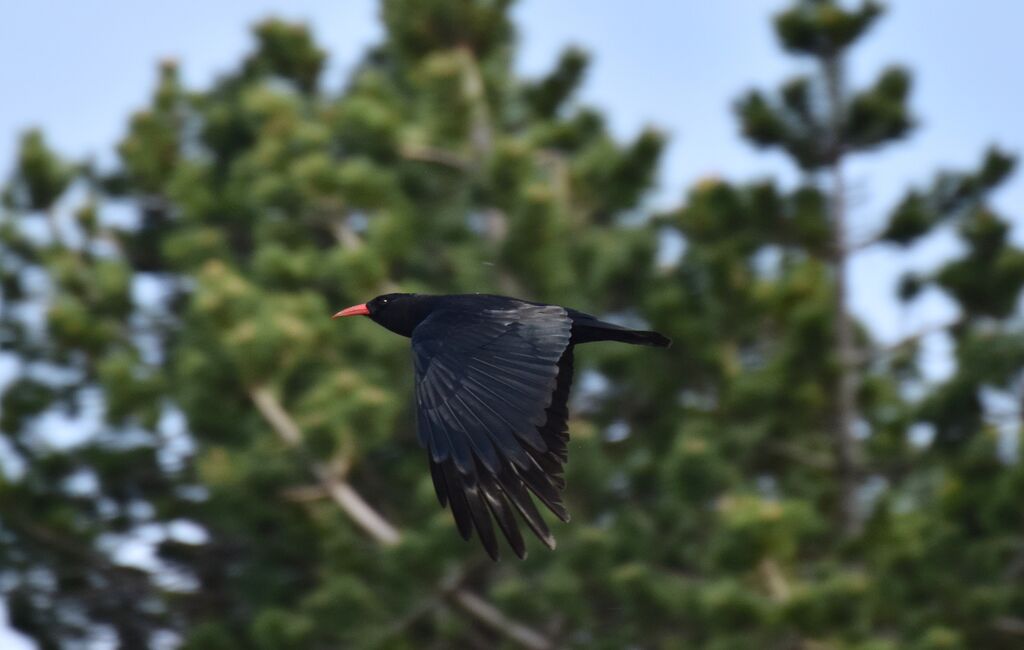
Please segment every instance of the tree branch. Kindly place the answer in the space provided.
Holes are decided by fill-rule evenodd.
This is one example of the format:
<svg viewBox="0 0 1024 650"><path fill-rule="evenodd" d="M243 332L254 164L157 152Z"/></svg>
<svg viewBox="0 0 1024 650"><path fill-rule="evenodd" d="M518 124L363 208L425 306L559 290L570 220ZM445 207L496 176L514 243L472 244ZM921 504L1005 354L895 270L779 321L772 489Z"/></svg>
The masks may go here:
<svg viewBox="0 0 1024 650"><path fill-rule="evenodd" d="M339 218L331 221L330 226L331 231L336 240L344 249L353 250L360 248L363 243L362 238L347 224L343 218Z"/></svg>
<svg viewBox="0 0 1024 650"><path fill-rule="evenodd" d="M791 590L790 586L777 562L773 559L769 557L762 560L758 565L758 569L767 590L773 601L780 602L784 602L790 599L791 594Z"/></svg>
<svg viewBox="0 0 1024 650"><path fill-rule="evenodd" d="M318 501L329 497L329 495L319 483L314 485L299 485L286 488L281 491L281 496L287 500L300 503Z"/></svg>
<svg viewBox="0 0 1024 650"><path fill-rule="evenodd" d="M882 357L900 352L917 343L929 335L950 330L963 322L963 318L957 318L947 322L935 323L927 325L895 342L866 351L859 355L858 363L863 364Z"/></svg>
<svg viewBox="0 0 1024 650"><path fill-rule="evenodd" d="M400 152L403 158L407 160L432 163L444 166L460 171L465 171L470 167L470 163L457 153L442 149L424 146L405 145L401 147Z"/></svg>
<svg viewBox="0 0 1024 650"><path fill-rule="evenodd" d="M348 483L334 476L323 463L311 462L311 470L323 488L346 514L370 536L383 545L390 546L397 544L401 537L397 529L372 508ZM288 445L297 448L303 448L303 439L301 430L269 389L263 386L250 389L250 396L259 411L278 434Z"/></svg>
<svg viewBox="0 0 1024 650"><path fill-rule="evenodd" d="M50 237L52 241L51 243L54 248L66 248L56 212L54 207L52 206L44 210L44 213Z"/></svg>
<svg viewBox="0 0 1024 650"><path fill-rule="evenodd" d="M443 603L444 599L458 586L465 577L465 571L463 567L448 574L438 583L437 588L411 608L399 619L380 634L375 640L375 645L382 645L386 641L398 636L424 616Z"/></svg>
<svg viewBox="0 0 1024 650"><path fill-rule="evenodd" d="M883 241L883 237L880 233L855 242L847 242L842 253L847 256L857 253Z"/></svg>
<svg viewBox="0 0 1024 650"><path fill-rule="evenodd" d="M992 627L999 632L1009 635L1018 636L1024 636L1024 619L1007 616L997 618L993 623Z"/></svg>
<svg viewBox="0 0 1024 650"><path fill-rule="evenodd" d="M536 155L539 163L549 169L552 189L558 203L570 215L571 190L570 167L565 155L555 150L549 149L540 149Z"/></svg>
<svg viewBox="0 0 1024 650"><path fill-rule="evenodd" d="M365 501L354 487L328 470L324 464L309 459L310 468L322 487L348 516L373 539L384 546L394 546L401 541L401 532ZM448 597L465 612L493 630L531 650L548 650L554 646L547 638L532 628L509 618L480 596L464 588L453 586ZM303 439L301 429L284 408L274 393L267 386L256 386L249 389L249 395L257 409L278 435L288 446L303 450Z"/></svg>
<svg viewBox="0 0 1024 650"><path fill-rule="evenodd" d="M493 146L494 138L485 83L474 53L470 48L463 46L459 50L464 62L463 77L463 91L471 104L470 129L470 139L477 165L481 163L489 154Z"/></svg>
<svg viewBox="0 0 1024 650"><path fill-rule="evenodd" d="M148 571L115 563L105 555L85 545L80 544L65 534L34 522L28 517L23 517L15 513L5 513L3 523L6 527L31 539L36 548L45 548L81 563L85 569L91 569L102 575L102 579L96 580L84 570L77 587L69 587L66 596L76 591L79 597L90 603L91 615L98 615L102 621L113 627L120 641L120 647L141 647L149 638L148 626L158 625L163 621L160 612L132 606L152 596L153 590Z"/></svg>
<svg viewBox="0 0 1024 650"><path fill-rule="evenodd" d="M782 441L774 442L770 447L771 451L775 452L789 460L794 461L813 469L827 472L835 470L835 462L834 458L826 453L819 453L812 449L806 449L800 446L790 443Z"/></svg>
<svg viewBox="0 0 1024 650"><path fill-rule="evenodd" d="M463 609L491 628L499 631L523 646L532 650L547 650L553 647L551 642L543 635L531 628L506 617L502 612L478 595L466 589L458 588L451 593L452 599Z"/></svg>

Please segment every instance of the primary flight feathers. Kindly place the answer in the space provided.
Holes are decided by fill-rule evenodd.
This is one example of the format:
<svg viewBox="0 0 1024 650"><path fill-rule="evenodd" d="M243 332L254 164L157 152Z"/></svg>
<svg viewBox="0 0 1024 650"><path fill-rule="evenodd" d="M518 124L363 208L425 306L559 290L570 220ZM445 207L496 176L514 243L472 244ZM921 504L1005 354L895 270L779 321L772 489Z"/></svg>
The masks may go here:
<svg viewBox="0 0 1024 650"><path fill-rule="evenodd" d="M460 534L467 540L476 532L491 558L499 558L494 522L519 558L526 557L525 543L519 531L516 514L551 549L556 542L534 504L531 493L563 522L570 519L561 498L569 435L567 402L573 374L573 346L580 343L606 340L668 348L671 341L657 332L633 330L605 322L573 309L498 296L476 294L435 296L415 294L388 294L338 312L334 317L365 315L391 331L411 338L416 380L417 435L428 456L433 483L441 505L450 507Z"/></svg>

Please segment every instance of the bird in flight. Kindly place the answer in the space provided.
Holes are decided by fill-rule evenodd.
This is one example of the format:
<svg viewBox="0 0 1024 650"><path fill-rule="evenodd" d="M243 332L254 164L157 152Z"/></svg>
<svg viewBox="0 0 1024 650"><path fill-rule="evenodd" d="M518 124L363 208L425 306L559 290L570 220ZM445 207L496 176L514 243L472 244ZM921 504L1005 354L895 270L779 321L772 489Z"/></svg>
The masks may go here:
<svg viewBox="0 0 1024 650"><path fill-rule="evenodd" d="M561 497L569 436L567 403L573 374L573 346L600 340L668 348L672 341L657 332L628 329L569 308L485 294L435 295L391 293L339 311L333 317L366 316L396 334L411 338L415 375L417 441L426 449L434 487L442 507L450 507L460 535L468 541L475 529L490 558L498 560L498 545L492 519L519 558L526 558L526 547L517 523L516 512L539 539L552 550L556 542L530 497L531 493L564 523L570 519Z"/></svg>

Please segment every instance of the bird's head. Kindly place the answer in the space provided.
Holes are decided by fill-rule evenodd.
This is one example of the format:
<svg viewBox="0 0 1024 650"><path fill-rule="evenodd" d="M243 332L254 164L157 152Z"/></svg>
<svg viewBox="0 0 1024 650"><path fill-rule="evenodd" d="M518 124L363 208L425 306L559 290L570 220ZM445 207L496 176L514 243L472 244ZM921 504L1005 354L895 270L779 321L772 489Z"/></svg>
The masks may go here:
<svg viewBox="0 0 1024 650"><path fill-rule="evenodd" d="M380 325L400 335L411 336L412 331L427 314L423 302L418 294L398 293L391 293L378 296L365 303L352 306L335 313L332 318L336 319L342 317L362 315L367 316Z"/></svg>

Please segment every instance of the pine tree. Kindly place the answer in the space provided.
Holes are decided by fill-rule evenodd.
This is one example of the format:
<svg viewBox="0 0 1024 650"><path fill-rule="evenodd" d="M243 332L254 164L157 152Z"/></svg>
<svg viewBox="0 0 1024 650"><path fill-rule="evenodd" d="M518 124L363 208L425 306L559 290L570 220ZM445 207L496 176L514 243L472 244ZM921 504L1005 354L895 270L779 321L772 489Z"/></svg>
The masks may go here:
<svg viewBox="0 0 1024 650"><path fill-rule="evenodd" d="M773 100L754 90L738 104L745 135L761 147L780 147L804 171L813 176L827 176L831 240L826 262L835 280L833 302L834 356L836 361L834 442L837 471L842 485L839 504L844 527L850 533L858 527L857 491L862 472L856 438L856 428L860 420L858 359L862 356L855 323L849 312L847 266L854 247L849 241L843 163L851 155L870 151L903 137L914 123L905 106L910 84L909 73L895 66L882 71L872 86L859 92L848 89L844 73L849 49L863 37L881 14L881 6L869 0L853 10L830 0L807 0L778 15L774 27L785 50L814 59L818 72L811 76L798 76L788 81Z"/></svg>
<svg viewBox="0 0 1024 650"><path fill-rule="evenodd" d="M632 304L633 290L651 273L655 234L623 222L651 182L663 139L652 130L623 145L612 139L599 113L571 103L586 66L586 54L570 48L543 79L519 80L511 71L514 36L506 2L388 2L381 5L386 34L340 91L327 90L321 74L326 54L303 27L271 19L254 27L255 50L206 90L183 88L175 62L164 62L150 106L133 115L120 144L117 170L98 170L63 162L36 133L26 136L4 214L4 342L20 361L14 382L4 394L4 431L25 471L4 483L4 553L13 623L47 646L109 633L125 647L141 647L165 634L179 634L186 647L306 647L418 643L447 647L484 634L530 647L550 647L546 634L509 618L540 619L560 594L523 601L542 573L527 579L476 566L474 548L455 544L448 516L438 508L412 432L408 354L402 341L362 324L342 329L328 319L333 308L395 289L449 292L492 290L610 310ZM144 531L157 535L159 568L152 572L123 568L108 557L116 536ZM85 421L84 442L54 448L41 417L62 406L102 411L102 421ZM38 219L50 219L50 235L37 240L29 233ZM110 216L121 205L134 214L128 225ZM31 310L42 310L44 323L30 322Z"/></svg>
<svg viewBox="0 0 1024 650"><path fill-rule="evenodd" d="M955 227L966 252L926 275L909 274L902 282L901 297L910 302L926 288L937 288L955 301L959 318L934 330L952 337L956 367L951 377L929 386L915 405L914 418L929 430L931 439L918 460L916 471L893 483L899 488L882 503L871 528L872 558L880 574L900 576L883 592L892 599L909 600L926 593L929 604L904 622L907 633L934 640L930 647L1012 648L1019 645L1024 622L1019 614L1024 598L1020 580L1024 563L1024 537L1019 496L1024 485L1024 466L1018 441L1021 434L1020 398L1024 365L1024 333L1021 329L1019 308L1024 282L1024 251L1009 239L1010 222L991 207L991 196L1013 171L1016 158L994 147L986 152L976 170L938 173L928 187L911 189L892 211L882 239L907 247L941 228ZM919 337L914 336L905 344L916 345ZM908 514L905 503L915 506Z"/></svg>
<svg viewBox="0 0 1024 650"><path fill-rule="evenodd" d="M587 53L569 47L541 79L513 74L516 39L508 0L383 0L384 36L341 87L322 74L328 52L300 25L270 19L253 27L253 50L206 89L185 87L176 62L163 62L150 103L130 118L112 170L62 158L38 131L25 134L0 210L0 347L15 371L0 400L0 575L12 623L47 649L99 638L127 647L238 648L453 647L949 649L1018 647L1023 621L1020 449L1015 448L1024 342L1017 317L1024 257L990 199L1013 170L1013 157L993 148L976 171L942 173L900 200L874 246L910 246L937 229L956 227L966 252L931 273L905 278L900 294L909 302L924 289L945 291L960 307L960 318L944 327L954 342L956 371L935 384L921 372L917 337L883 348L848 314L845 268L852 254L842 171L845 160L894 141L910 130L908 72L892 67L865 90L849 89L842 75L852 48L882 14L878 5L799 0L774 23L784 49L814 60L814 73L787 82L777 94L750 92L737 104L742 130L755 145L782 149L803 173L799 184L702 180L676 209L640 220L664 140L653 128L624 143L612 138L601 113L574 99L588 67ZM408 343L367 322L330 322L333 310L389 290L437 292L491 291L568 304L668 333L676 344L662 355L617 345L579 350L566 499L574 521L556 526L557 552L533 546L528 561L486 562L478 547L459 542L448 513L439 509L414 432ZM155 562L138 569L119 560L128 538L155 544ZM669 230L686 241L679 260L657 267L659 240ZM907 433L931 431L930 444Z"/></svg>
<svg viewBox="0 0 1024 650"><path fill-rule="evenodd" d="M964 648L1013 647L1019 638L1020 511L1013 503L1021 482L1019 451L1001 456L985 392L1019 395L1020 362L1014 321L1021 292L1017 251L1008 240L1008 225L987 207L987 197L1010 173L1013 158L993 149L976 172L941 174L929 189L911 190L895 209L885 231L867 245L909 244L949 222L957 222L969 253L925 277L908 276L901 292L906 300L933 284L961 303L962 318L950 328L956 341L957 373L937 386L921 375L917 335L888 349L872 342L866 328L850 320L845 296L845 265L857 246L848 244L842 166L845 156L868 151L905 134L912 124L906 108L910 76L896 67L883 72L870 89L850 93L841 81L847 51L881 13L872 3L853 10L832 2L799 2L776 18L776 30L785 49L816 58L818 75L788 81L774 100L752 91L737 104L744 132L756 145L782 148L805 174L796 188L787 190L770 181L738 185L712 178L695 186L683 206L658 218L657 223L680 234L687 245L681 259L660 277L647 302L654 323L675 337L675 366L687 370L668 379L655 372L609 408L624 413L647 397L677 409L659 409L657 425L642 425L647 448L631 477L639 499L660 504L651 527L678 544L656 563L674 571L689 588L680 637L694 647ZM1019 435L1016 410L999 420L1005 435ZM924 425L934 430L934 442L923 446L909 434ZM854 423L867 434L854 437ZM667 433L652 441L650 430Z"/></svg>

